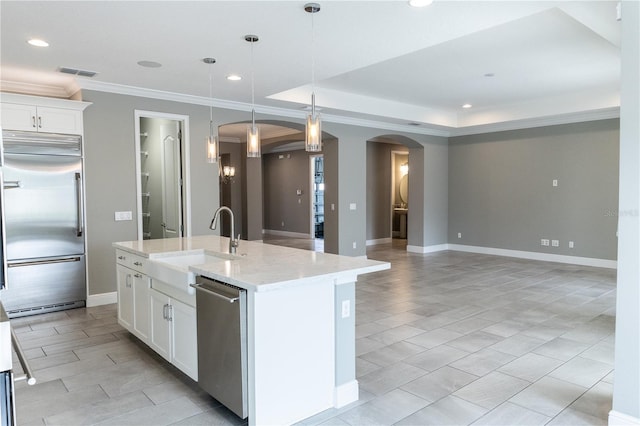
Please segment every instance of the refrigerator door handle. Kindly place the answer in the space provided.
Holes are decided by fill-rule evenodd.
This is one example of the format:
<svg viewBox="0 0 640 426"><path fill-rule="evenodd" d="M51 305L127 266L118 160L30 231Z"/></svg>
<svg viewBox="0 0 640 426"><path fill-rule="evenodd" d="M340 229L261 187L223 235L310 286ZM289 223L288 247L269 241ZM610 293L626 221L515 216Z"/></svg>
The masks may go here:
<svg viewBox="0 0 640 426"><path fill-rule="evenodd" d="M5 214L4 195L2 188L4 188L4 179L1 167L0 170L0 245L1 268L0 273L0 290L8 288L8 282L7 278L8 274L8 268L6 250L7 245L6 242Z"/></svg>
<svg viewBox="0 0 640 426"><path fill-rule="evenodd" d="M7 265L10 268L30 266L45 265L59 263L80 262L81 258L77 256L69 257L56 259L46 260L47 259L42 260L38 260L18 262L13 262Z"/></svg>
<svg viewBox="0 0 640 426"><path fill-rule="evenodd" d="M82 186L81 174L78 172L76 172L75 175L77 202L77 236L79 237L83 236L84 221L83 216L84 216L83 211Z"/></svg>
<svg viewBox="0 0 640 426"><path fill-rule="evenodd" d="M10 189L21 188L22 186L22 184L20 180L17 180L13 181L7 181L3 183L2 187L5 189Z"/></svg>

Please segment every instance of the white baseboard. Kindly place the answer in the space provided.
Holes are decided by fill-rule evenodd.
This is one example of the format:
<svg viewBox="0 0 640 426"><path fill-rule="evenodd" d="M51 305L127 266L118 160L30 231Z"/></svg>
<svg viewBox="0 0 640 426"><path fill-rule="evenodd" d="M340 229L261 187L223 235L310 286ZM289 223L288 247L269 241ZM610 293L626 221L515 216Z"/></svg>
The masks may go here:
<svg viewBox="0 0 640 426"><path fill-rule="evenodd" d="M117 303L117 292L112 292L108 293L104 293L87 296L86 306L89 307L99 306L109 304Z"/></svg>
<svg viewBox="0 0 640 426"><path fill-rule="evenodd" d="M559 255L555 254L523 251L484 247L453 244L448 244L449 250L510 257L561 263L606 268L613 269L617 269L617 261L613 260L590 258L575 256Z"/></svg>
<svg viewBox="0 0 640 426"><path fill-rule="evenodd" d="M638 418L624 414L614 410L609 411L608 424L610 426L640 426L640 418Z"/></svg>
<svg viewBox="0 0 640 426"><path fill-rule="evenodd" d="M370 246L374 245L391 243L392 242L392 238L382 238L378 239L366 240L366 246Z"/></svg>
<svg viewBox="0 0 640 426"><path fill-rule="evenodd" d="M407 245L406 251L414 253L419 253L423 254L436 252L441 251L449 250L449 244L438 244L440 245L424 246L419 246Z"/></svg>
<svg viewBox="0 0 640 426"><path fill-rule="evenodd" d="M294 232L277 230L263 229L262 233L264 234L271 235L288 237L297 238L305 238L303 239L313 238L311 234Z"/></svg>
<svg viewBox="0 0 640 426"><path fill-rule="evenodd" d="M344 384L334 387L334 408L340 408L358 400L359 398L359 388L357 380L353 380Z"/></svg>

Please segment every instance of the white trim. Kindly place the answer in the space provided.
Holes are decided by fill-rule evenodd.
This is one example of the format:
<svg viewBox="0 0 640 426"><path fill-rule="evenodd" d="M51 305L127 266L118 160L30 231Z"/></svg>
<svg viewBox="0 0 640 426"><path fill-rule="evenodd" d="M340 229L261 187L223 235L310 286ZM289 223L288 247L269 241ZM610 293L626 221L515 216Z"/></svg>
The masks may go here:
<svg viewBox="0 0 640 426"><path fill-rule="evenodd" d="M117 303L117 292L112 292L108 293L104 293L92 295L88 295L86 302L86 307L92 307L104 305Z"/></svg>
<svg viewBox="0 0 640 426"><path fill-rule="evenodd" d="M359 398L359 388L358 381L354 379L354 380L348 382L341 385L335 387L334 390L333 404L334 408L340 408L358 400Z"/></svg>
<svg viewBox="0 0 640 426"><path fill-rule="evenodd" d="M449 250L449 244L438 244L440 245L424 246L419 246L407 245L406 250L408 252L415 253L419 253L423 254Z"/></svg>
<svg viewBox="0 0 640 426"><path fill-rule="evenodd" d="M369 246L383 244L391 243L392 242L392 238L388 237L387 238L383 238L368 240L366 242L366 246Z"/></svg>
<svg viewBox="0 0 640 426"><path fill-rule="evenodd" d="M592 258L544 253L504 249L464 245L452 244L448 244L449 250L484 254L511 257L561 263L597 267L613 269L617 269L617 261L613 260Z"/></svg>
<svg viewBox="0 0 640 426"><path fill-rule="evenodd" d="M296 238L305 238L303 239L313 238L311 234L306 233L302 233L286 231L263 229L262 233L268 235L280 236Z"/></svg>
<svg viewBox="0 0 640 426"><path fill-rule="evenodd" d="M614 410L610 410L608 418L608 425L613 426L640 426L640 418L635 417L624 414Z"/></svg>
<svg viewBox="0 0 640 426"><path fill-rule="evenodd" d="M33 105L56 108L68 109L80 111L84 111L88 106L92 105L92 102L81 101L65 99L38 96L13 93L0 92L0 101L8 103Z"/></svg>
<svg viewBox="0 0 640 426"><path fill-rule="evenodd" d="M393 131L445 137L449 137L496 132L554 125L593 121L614 118L619 118L621 109L617 106L594 110L548 116L523 119L490 124L459 127L436 126L426 123L420 126L416 126L328 114L322 114L323 121L328 122ZM306 115L306 111L285 108L251 104L177 93L83 79L77 83L83 89L156 99L242 111L250 111L254 108L258 113L303 120Z"/></svg>
<svg viewBox="0 0 640 426"><path fill-rule="evenodd" d="M5 80L0 80L0 85L3 91L38 96L50 97L66 99L74 95L81 88L74 82L66 86L58 86L25 82Z"/></svg>
<svg viewBox="0 0 640 426"><path fill-rule="evenodd" d="M547 126L567 124L603 120L616 118L620 118L620 107L616 106L594 110L540 117L531 118L495 123L454 128L450 130L450 137L479 134L503 131L516 130Z"/></svg>

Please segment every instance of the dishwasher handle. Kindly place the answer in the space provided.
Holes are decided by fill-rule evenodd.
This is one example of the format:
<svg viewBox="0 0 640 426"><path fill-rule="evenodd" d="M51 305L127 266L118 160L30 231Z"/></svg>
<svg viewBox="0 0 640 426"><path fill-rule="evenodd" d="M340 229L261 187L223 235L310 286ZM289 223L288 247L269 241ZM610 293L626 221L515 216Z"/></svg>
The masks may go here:
<svg viewBox="0 0 640 426"><path fill-rule="evenodd" d="M240 297L229 298L223 295L208 289L204 287L200 284L191 284L189 285L197 290L200 290L210 294L216 297L226 301L230 303L234 303L240 300Z"/></svg>
<svg viewBox="0 0 640 426"><path fill-rule="evenodd" d="M12 328L11 333L12 343L16 353L19 361L25 374L18 376L14 376L14 381L19 381L26 380L28 385L32 385L36 384L36 379L34 376L30 366L27 361L26 357L22 348L18 341L14 331Z"/></svg>

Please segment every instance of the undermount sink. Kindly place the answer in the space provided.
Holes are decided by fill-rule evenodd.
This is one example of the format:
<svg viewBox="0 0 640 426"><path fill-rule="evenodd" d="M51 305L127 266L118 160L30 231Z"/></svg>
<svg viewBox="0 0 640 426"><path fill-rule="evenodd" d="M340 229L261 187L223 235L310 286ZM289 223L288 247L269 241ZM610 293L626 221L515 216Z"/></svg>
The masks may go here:
<svg viewBox="0 0 640 426"><path fill-rule="evenodd" d="M189 270L189 266L229 261L236 259L232 254L224 253L212 252L204 250L188 251L173 255L156 257L152 259L149 275L153 278L188 292L190 294L194 294L194 290L189 284L195 284L195 274Z"/></svg>

